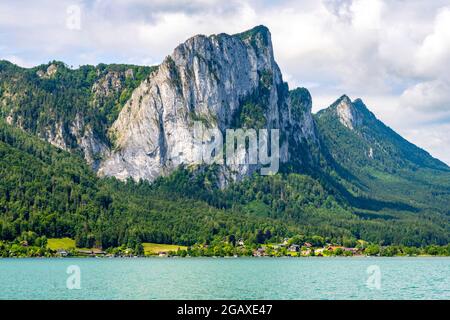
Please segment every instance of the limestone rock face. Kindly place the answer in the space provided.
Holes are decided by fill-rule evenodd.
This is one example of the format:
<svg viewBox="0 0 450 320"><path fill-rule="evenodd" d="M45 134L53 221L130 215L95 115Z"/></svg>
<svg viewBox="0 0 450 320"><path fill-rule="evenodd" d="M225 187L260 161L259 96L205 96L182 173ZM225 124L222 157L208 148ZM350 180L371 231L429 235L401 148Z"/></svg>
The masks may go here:
<svg viewBox="0 0 450 320"><path fill-rule="evenodd" d="M97 81L93 84L92 90L95 99L94 103L98 100L102 98L107 97L114 93L119 91L122 88L125 76L124 74L116 71L109 71L104 75Z"/></svg>
<svg viewBox="0 0 450 320"><path fill-rule="evenodd" d="M76 114L75 121L73 121L67 130L63 130L63 126L60 122L56 122L54 126L48 128L43 134L39 134L39 137L57 147L67 151L72 151L72 146L67 142L73 140L73 144L82 152L86 161L94 170L98 169L100 159L109 154L109 149L106 143L99 138L94 132L91 126L84 123L83 118L80 114ZM67 135L66 131L71 135L71 139L68 139Z"/></svg>
<svg viewBox="0 0 450 320"><path fill-rule="evenodd" d="M362 118L357 111L349 98L345 95L339 99L336 107L336 111L340 122L349 129L354 130L357 126L361 124Z"/></svg>
<svg viewBox="0 0 450 320"><path fill-rule="evenodd" d="M76 138L76 144L83 153L86 161L94 170L98 169L101 158L109 154L109 148L107 144L95 134L91 126L85 124L82 117L78 114L73 124L70 128L70 132L72 136Z"/></svg>
<svg viewBox="0 0 450 320"><path fill-rule="evenodd" d="M180 165L197 163L201 147L195 138L195 123L199 122L209 129L216 129L223 133L229 128L280 129L280 163L286 162L296 155L291 155L289 145L303 139L315 140L314 124L311 113L311 96L296 97L295 109L292 105L287 85L283 82L280 70L274 59L270 33L267 28L260 26L246 32L235 35L220 34L207 37L200 35L191 38L176 48L150 76L137 87L112 126L110 133L114 148L101 164L98 171L99 175L114 176L120 179L127 178L153 180L159 176L168 174ZM234 179L238 179L251 173L256 167L245 165L224 169L224 176ZM260 116L259 122L252 121Z"/></svg>
<svg viewBox="0 0 450 320"><path fill-rule="evenodd" d="M44 78L51 78L58 70L57 66L54 64L50 64L46 70L47 71L39 70L36 73L39 77Z"/></svg>

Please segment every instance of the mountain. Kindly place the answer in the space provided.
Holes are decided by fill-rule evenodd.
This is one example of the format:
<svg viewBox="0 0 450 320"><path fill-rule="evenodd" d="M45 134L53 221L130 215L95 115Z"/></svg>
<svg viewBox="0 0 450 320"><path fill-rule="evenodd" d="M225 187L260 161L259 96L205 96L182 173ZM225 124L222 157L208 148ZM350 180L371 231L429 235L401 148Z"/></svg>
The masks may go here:
<svg viewBox="0 0 450 320"><path fill-rule="evenodd" d="M114 247L125 245L132 248L139 242L173 243L188 245L222 240L231 235L256 244L268 241L280 241L284 238L300 234L305 235L307 241L318 243L330 242L350 245L358 239L388 244L422 245L448 243L448 226L443 219L432 215L401 216L394 219L363 219L352 212L352 208L335 199L336 195L309 176L296 174L267 176L257 175L235 183L224 189L208 189L208 173L192 175L188 169L177 169L171 175L157 179L152 185L146 182L135 183L131 180L124 182L109 178L98 178L79 155L67 152L20 130L0 119L0 239L12 241L28 231L54 238L69 237L76 239L78 247Z"/></svg>
<svg viewBox="0 0 450 320"><path fill-rule="evenodd" d="M193 130L195 121L199 121L207 128L225 133L226 129L239 127L257 129L280 129L280 163L286 163L292 159L297 160L297 154L290 151L305 150L304 139L314 144L316 140L311 110L311 98L309 94L296 94L292 100L287 84L283 82L280 70L274 59L270 33L266 27L258 26L246 32L234 35L220 34L207 37L202 35L195 36L178 46L148 78L140 84L122 110L110 131L114 144L112 152L101 164L99 174L124 179L131 177L136 180L143 179L151 181L160 176L169 174L180 165L195 163L203 145L196 143ZM223 175L236 180L253 173L256 168L248 165L239 165L224 170Z"/></svg>
<svg viewBox="0 0 450 320"><path fill-rule="evenodd" d="M71 69L63 63L55 61L29 69L22 68L5 61L0 61L0 114L7 122L38 136L56 146L65 150L82 153L89 164L96 168L101 157L109 151L110 147L107 131L134 89L155 68L129 65L113 65L83 66L77 69Z"/></svg>
<svg viewBox="0 0 450 320"><path fill-rule="evenodd" d="M269 218L243 215L231 210L221 210L208 205L204 202L180 197L161 189L156 189L147 183L121 182L114 179L99 179L79 155L67 152L7 124L4 120L0 119L0 240L14 240L23 233L30 231L53 238L70 237L76 239L78 247L116 247L123 244L133 248L137 242L145 242L192 244L204 241L212 241L214 237L222 238L232 233L249 240L254 238L260 230L270 230L274 235L299 233L299 229L286 223Z"/></svg>
<svg viewBox="0 0 450 320"><path fill-rule="evenodd" d="M157 67L143 67L128 65L111 65L85 66L72 70L63 63L56 61L30 69L21 68L5 61L0 61L0 113L8 122L36 135L65 150L80 152L100 176L112 176L124 180L131 177L136 180L143 179L151 181L160 176L169 174L180 165L194 163L201 146L194 142L194 122L200 122L210 130L216 129L223 133L229 128L280 129L280 163L307 169L317 159L310 150L318 148L315 128L311 112L311 96L304 88L289 92L274 58L270 32L265 26L258 26L246 32L234 35L194 36L179 46ZM229 182L249 175L261 167L252 165L225 166L219 183L223 186Z"/></svg>
<svg viewBox="0 0 450 320"><path fill-rule="evenodd" d="M53 237L73 236L81 246L94 245L106 247L142 241L187 244L217 241L231 235L248 239L256 244L300 234L335 243L353 243L359 239L377 243L410 245L447 244L450 240L450 168L404 139L377 119L359 99L352 101L344 95L328 108L315 115L311 113L312 97L306 88L289 89L274 58L270 33L266 27L260 26L239 34L197 35L180 45L158 66L109 65L85 66L73 69L58 61L27 69L0 60L0 238L14 239L27 230ZM212 139L197 145L195 130L197 124L215 132L225 133L227 129L279 129L280 153L278 174L265 176L260 174L261 164L209 164L196 162L199 149L212 145Z"/></svg>
<svg viewBox="0 0 450 320"><path fill-rule="evenodd" d="M449 214L450 188L450 168L442 162L432 157L425 151L410 143L381 122L368 109L360 98L352 102L345 94L328 108L319 112L315 117L320 132L322 144L332 158L331 162L341 178L341 182L358 197L369 197L373 199L387 201L417 208L438 208L445 213Z"/></svg>

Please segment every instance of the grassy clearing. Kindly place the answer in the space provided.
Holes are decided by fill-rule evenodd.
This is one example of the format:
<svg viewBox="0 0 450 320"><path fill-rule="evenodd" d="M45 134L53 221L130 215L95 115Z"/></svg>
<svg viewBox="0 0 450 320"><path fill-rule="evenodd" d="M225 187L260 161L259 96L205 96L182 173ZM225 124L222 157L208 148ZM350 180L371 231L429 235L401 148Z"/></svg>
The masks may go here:
<svg viewBox="0 0 450 320"><path fill-rule="evenodd" d="M94 250L94 251L99 249L77 248L76 249L75 240L68 238L48 238L47 248L54 250L63 249L65 250L74 249L89 251ZM177 251L178 249L185 250L188 248L186 246L166 244L148 243L143 243L144 251L146 255L152 255L160 253L158 252L162 252Z"/></svg>
<svg viewBox="0 0 450 320"><path fill-rule="evenodd" d="M176 245L165 244L147 243L143 243L144 251L146 255L157 254L160 252L177 251L178 249L182 250L186 250L187 248L186 246Z"/></svg>
<svg viewBox="0 0 450 320"><path fill-rule="evenodd" d="M72 249L76 247L75 242L75 240L68 238L50 238L47 243L47 247L53 250L63 249L65 250Z"/></svg>

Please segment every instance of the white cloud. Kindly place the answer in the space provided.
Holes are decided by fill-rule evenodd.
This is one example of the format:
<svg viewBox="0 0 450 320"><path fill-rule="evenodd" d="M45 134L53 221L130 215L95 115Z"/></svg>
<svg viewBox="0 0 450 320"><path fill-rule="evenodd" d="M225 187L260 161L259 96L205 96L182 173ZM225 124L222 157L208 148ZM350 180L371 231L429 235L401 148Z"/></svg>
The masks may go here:
<svg viewBox="0 0 450 320"><path fill-rule="evenodd" d="M443 72L447 73L447 70L443 69L442 66L448 66L450 62L450 8L446 7L439 10L435 19L433 32L426 36L420 48L416 53L416 65L419 72L426 75L430 75L432 77L437 74L441 74Z"/></svg>
<svg viewBox="0 0 450 320"><path fill-rule="evenodd" d="M381 26L382 12L384 5L383 1L377 0L357 0L353 1L350 7L350 10L352 14L352 22L353 26L357 29L379 29Z"/></svg>
<svg viewBox="0 0 450 320"><path fill-rule="evenodd" d="M34 65L34 64L19 57L14 55L9 55L11 56L6 56L1 59L3 59L11 62L19 66L27 68L35 66Z"/></svg>
<svg viewBox="0 0 450 320"><path fill-rule="evenodd" d="M448 111L450 114L450 83L442 80L431 80L433 81L422 82L414 85L406 89L402 94L400 98L400 101L403 106L427 112Z"/></svg>

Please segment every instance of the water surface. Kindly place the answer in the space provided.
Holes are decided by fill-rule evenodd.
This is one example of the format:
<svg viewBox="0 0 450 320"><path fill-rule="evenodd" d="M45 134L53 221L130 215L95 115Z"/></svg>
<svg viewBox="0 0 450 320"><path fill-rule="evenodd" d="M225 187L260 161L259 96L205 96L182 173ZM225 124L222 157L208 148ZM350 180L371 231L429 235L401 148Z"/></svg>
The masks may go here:
<svg viewBox="0 0 450 320"><path fill-rule="evenodd" d="M0 299L450 299L450 258L354 258L141 258L129 259L109 258L0 259ZM72 265L79 267L81 289L67 289L67 280L71 275L67 273L67 268ZM380 289L375 288L372 281L371 289L367 285L367 281L370 276L366 271L371 270L379 270L381 274Z"/></svg>

